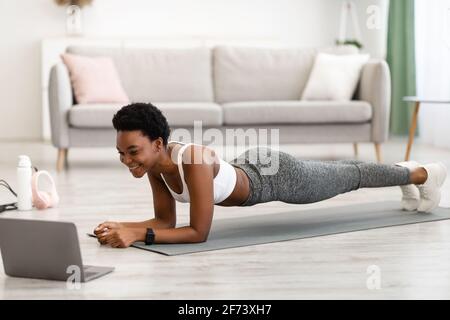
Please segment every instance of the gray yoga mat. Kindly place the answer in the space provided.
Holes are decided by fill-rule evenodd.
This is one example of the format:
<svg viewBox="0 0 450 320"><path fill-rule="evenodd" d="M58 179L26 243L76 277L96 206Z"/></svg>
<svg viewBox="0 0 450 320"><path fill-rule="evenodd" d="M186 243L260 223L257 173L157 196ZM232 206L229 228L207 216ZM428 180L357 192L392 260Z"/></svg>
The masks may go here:
<svg viewBox="0 0 450 320"><path fill-rule="evenodd" d="M318 209L302 210L237 218L214 220L209 235L208 242L192 244L160 244L146 245L141 242L136 242L133 247L163 254L169 256L261 244L342 233L385 227L450 219L450 208L437 208L431 213L408 212L401 209L400 202L386 202L368 203L353 205Z"/></svg>

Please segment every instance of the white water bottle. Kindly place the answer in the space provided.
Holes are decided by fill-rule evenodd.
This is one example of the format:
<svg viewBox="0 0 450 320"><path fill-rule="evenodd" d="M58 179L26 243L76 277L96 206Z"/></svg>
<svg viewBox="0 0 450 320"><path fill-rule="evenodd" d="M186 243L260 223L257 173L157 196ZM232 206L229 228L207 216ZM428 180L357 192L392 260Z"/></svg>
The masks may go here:
<svg viewBox="0 0 450 320"><path fill-rule="evenodd" d="M17 177L18 187L17 191L18 205L18 210L22 211L31 210L32 208L32 190L31 186L32 172L31 162L29 157L25 155L19 155L19 161L17 169Z"/></svg>

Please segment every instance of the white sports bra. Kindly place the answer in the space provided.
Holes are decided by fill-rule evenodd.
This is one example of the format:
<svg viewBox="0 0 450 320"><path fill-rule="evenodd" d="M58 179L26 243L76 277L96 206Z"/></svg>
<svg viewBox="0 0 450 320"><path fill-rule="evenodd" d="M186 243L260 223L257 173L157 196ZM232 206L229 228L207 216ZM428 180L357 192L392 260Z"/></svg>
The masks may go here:
<svg viewBox="0 0 450 320"><path fill-rule="evenodd" d="M233 166L220 158L220 165L219 170L216 176L213 181L214 197L214 203L216 204L221 202L227 198L231 194L235 187L237 178L235 170ZM185 181L182 163L182 155L183 153L189 145L194 145L194 143L183 144L183 143L176 141L170 141L167 143L176 142L184 145L178 150L177 161L180 176L182 183L182 193L177 193L172 190L167 183L162 173L160 174L168 189L172 195L174 199L180 202L190 202L189 191Z"/></svg>

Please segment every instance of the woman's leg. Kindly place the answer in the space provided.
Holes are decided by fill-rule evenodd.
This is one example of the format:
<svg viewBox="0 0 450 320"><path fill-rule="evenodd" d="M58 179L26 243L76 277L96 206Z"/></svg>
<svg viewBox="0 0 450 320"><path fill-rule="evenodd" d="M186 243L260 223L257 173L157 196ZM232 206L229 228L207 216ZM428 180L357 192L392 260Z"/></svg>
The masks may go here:
<svg viewBox="0 0 450 320"><path fill-rule="evenodd" d="M388 165L364 162L357 160L322 161L312 160L299 160L287 153L265 148L259 148L264 156L272 154L270 162L256 160L250 156L251 148L232 161L244 170L250 179L250 196L241 206L248 206L273 201L282 201L288 203L300 204L316 202L331 198L337 195L361 188L375 187L399 186L414 183L410 180L413 176L408 168L395 165ZM273 174L265 174L263 169L271 166L276 167Z"/></svg>
<svg viewBox="0 0 450 320"><path fill-rule="evenodd" d="M440 189L444 182L447 174L447 168L441 163L435 163L413 168L404 164L388 165L373 163L369 163L357 160L322 161L310 160L299 160L289 154L265 148L258 148L263 150L263 157L271 153L276 161L254 161L254 157L250 157L250 149L245 152L231 162L235 165L243 169L249 178L250 184L250 191L248 199L240 206L252 206L256 204L272 201L282 201L288 203L300 204L316 202L330 198L340 194L361 188L397 186L417 188L420 194L416 196L420 203L416 203L413 209L420 211L429 212L439 204L440 196ZM274 167L278 170L269 170L275 174L264 174L266 167Z"/></svg>
<svg viewBox="0 0 450 320"><path fill-rule="evenodd" d="M300 160L286 153L280 152L280 164L278 173L271 178L279 201L299 204L316 202L331 198L337 195L361 188L382 187L406 185L411 183L410 176L410 169L394 165L390 165L371 163L355 160L326 161Z"/></svg>

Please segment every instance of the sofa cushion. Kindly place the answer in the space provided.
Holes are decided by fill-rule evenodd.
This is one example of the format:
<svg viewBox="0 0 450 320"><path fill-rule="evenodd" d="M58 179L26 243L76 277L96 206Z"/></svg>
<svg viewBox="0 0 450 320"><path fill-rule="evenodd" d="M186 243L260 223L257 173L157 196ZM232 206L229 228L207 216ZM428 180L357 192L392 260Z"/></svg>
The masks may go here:
<svg viewBox="0 0 450 320"><path fill-rule="evenodd" d="M362 67L366 64L369 59L369 54L335 55L320 53L316 57L310 76L302 96L302 100L333 100L348 101L352 99L356 88L359 81Z"/></svg>
<svg viewBox="0 0 450 320"><path fill-rule="evenodd" d="M130 100L136 102L147 101L178 102L213 102L213 89L211 72L211 53L209 48L166 49L148 48L112 48L85 46L71 46L67 48L67 53L89 56L108 56L113 59L120 77L121 82Z"/></svg>
<svg viewBox="0 0 450 320"><path fill-rule="evenodd" d="M203 126L219 126L223 125L223 110L221 106L215 103L195 103L197 102L189 103L175 103L161 102L155 104L163 113L167 119L170 126L176 127L177 126L193 126L195 121L201 120Z"/></svg>
<svg viewBox="0 0 450 320"><path fill-rule="evenodd" d="M343 46L318 49L284 48L254 48L223 46L219 46L214 49L214 88L216 101L220 103L250 101L266 101L299 100L309 77L316 54L320 52L339 54L346 54L357 53L358 49L353 46Z"/></svg>
<svg viewBox="0 0 450 320"><path fill-rule="evenodd" d="M90 57L68 54L62 54L61 57L68 69L75 98L77 102L82 104L89 103L128 103L129 99L126 94L122 86L112 59L108 57Z"/></svg>
<svg viewBox="0 0 450 320"><path fill-rule="evenodd" d="M222 109L218 104L201 102L195 103L162 103L154 103L162 112L167 119L170 126L186 126L190 127L194 125L194 120L201 120L203 125L208 126L218 126L222 125ZM69 124L74 127L85 128L112 128L112 119L114 115L124 104L79 104L73 106L69 111Z"/></svg>
<svg viewBox="0 0 450 320"><path fill-rule="evenodd" d="M363 123L371 120L372 114L372 108L370 104L364 101L350 101L346 102L334 101L254 101L252 102L245 102L227 103L222 105L223 109L224 124L228 125L259 124L289 124L330 123Z"/></svg>

